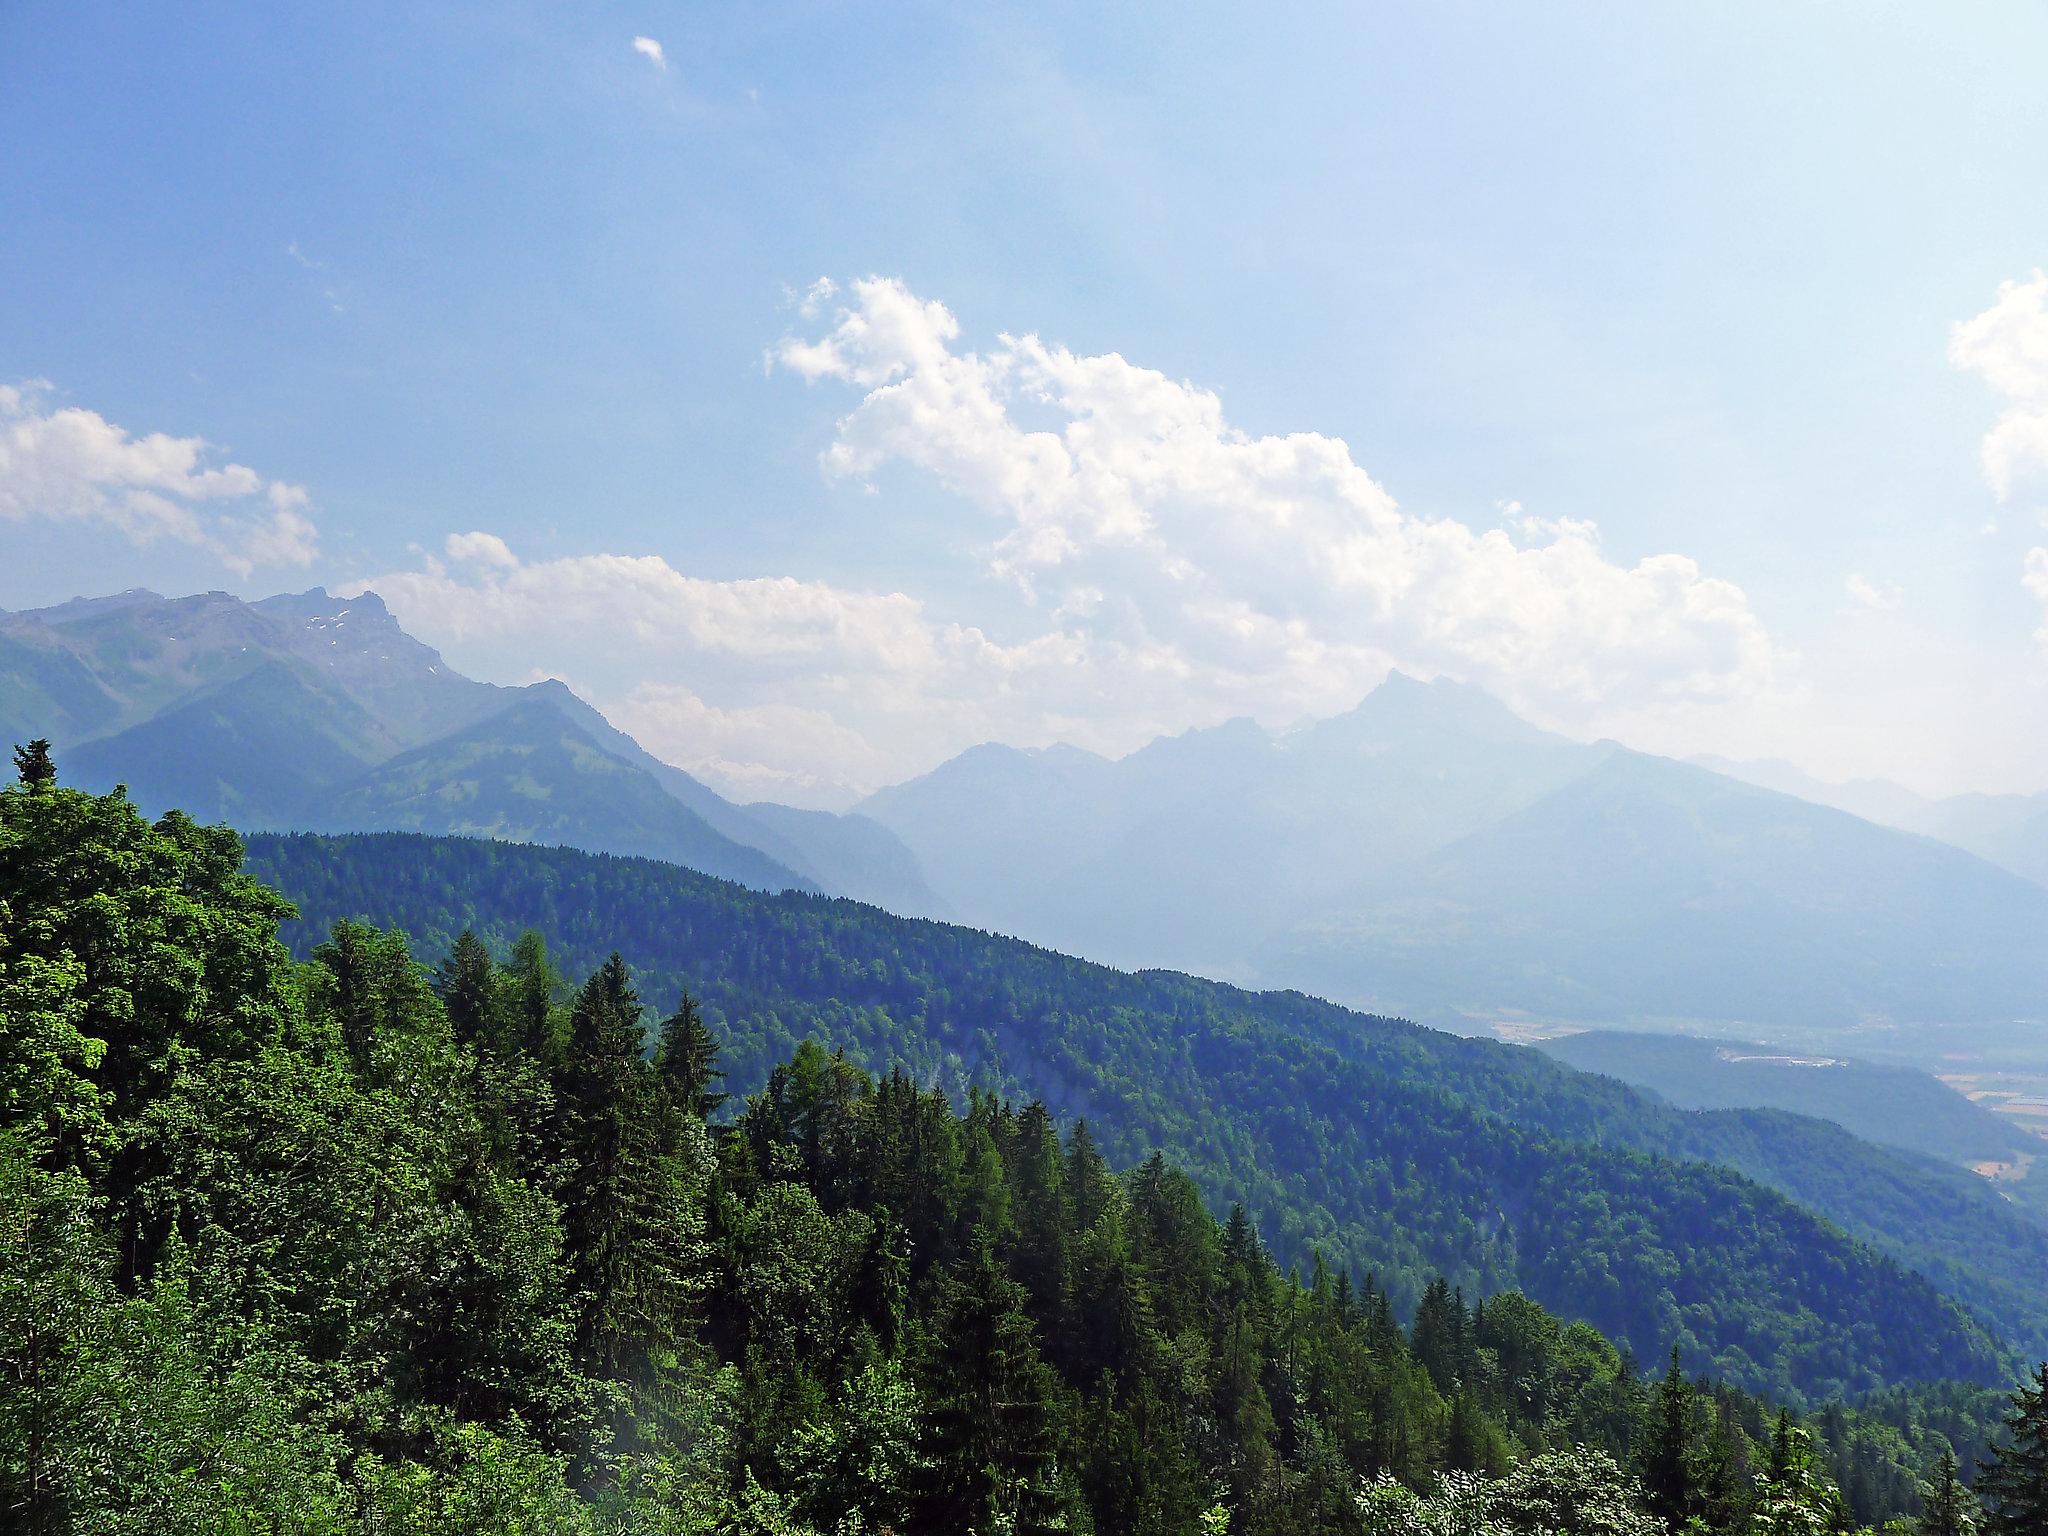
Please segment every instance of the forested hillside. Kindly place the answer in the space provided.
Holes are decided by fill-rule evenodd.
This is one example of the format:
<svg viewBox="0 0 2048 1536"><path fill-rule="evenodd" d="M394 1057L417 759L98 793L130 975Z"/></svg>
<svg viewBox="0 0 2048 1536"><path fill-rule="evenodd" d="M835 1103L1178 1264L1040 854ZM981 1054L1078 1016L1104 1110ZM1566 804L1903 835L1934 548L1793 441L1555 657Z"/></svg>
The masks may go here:
<svg viewBox="0 0 2048 1536"><path fill-rule="evenodd" d="M1656 1360L1676 1344L1689 1362L1749 1387L1807 1400L1903 1381L2002 1379L2011 1347L2039 1336L2041 1299L2013 1275L2048 1252L2040 1231L2013 1214L1999 1227L1973 1206L1899 1213L1892 1161L1861 1178L1852 1138L1829 1148L1846 1165L1803 1175L1907 1247L1954 1221L1957 1269L2005 1307L1996 1336L1918 1273L1854 1240L1799 1203L1701 1158L1713 1118L1679 1114L1611 1081L1578 1075L1531 1051L1450 1037L1286 994L1258 995L1166 973L1127 975L978 932L792 893L772 897L654 863L460 840L252 838L251 865L300 904L307 920L290 931L302 953L345 915L404 930L431 956L472 925L503 955L525 927L547 932L572 973L590 969L616 947L655 996L693 988L725 1041L735 1086L753 1088L805 1038L817 1038L875 1072L902 1064L921 1082L1041 1099L1063 1120L1087 1117L1113 1162L1135 1165L1160 1150L1184 1164L1213 1203L1242 1202L1280 1254L1375 1273L1405 1315L1437 1272L1473 1295L1515 1288Z"/></svg>
<svg viewBox="0 0 2048 1536"><path fill-rule="evenodd" d="M501 964L468 932L429 973L397 934L340 921L296 964L277 936L290 906L244 873L235 836L173 815L150 827L123 800L60 790L31 758L25 786L0 791L0 1288L0 1511L31 1532L989 1532L1409 1532L1450 1518L1490 1536L1827 1529L1917 1508L1959 1451L1966 1466L1991 1442L1993 1395L1953 1386L1892 1390L1862 1413L1833 1404L1803 1427L1742 1392L1670 1369L1653 1379L1600 1336L1509 1290L1479 1297L1433 1276L1403 1328L1385 1287L1339 1262L1286 1273L1241 1208L1220 1222L1196 1183L1158 1155L1121 1169L1086 1125L975 1089L959 1099L898 1069L879 1077L805 1039L745 1103L727 1102L717 1016L610 955L572 987L537 933L520 935ZM2024 1461L1988 1482L2002 1510L2029 1511Z"/></svg>
<svg viewBox="0 0 2048 1536"><path fill-rule="evenodd" d="M1535 1042L1541 1050L1581 1070L1607 1074L1649 1089L1684 1108L1776 1108L1827 1118L1865 1140L1901 1147L1957 1164L2008 1160L2048 1149L2024 1129L1954 1090L1928 1071L1837 1056L1793 1052L1756 1042L1592 1029Z"/></svg>

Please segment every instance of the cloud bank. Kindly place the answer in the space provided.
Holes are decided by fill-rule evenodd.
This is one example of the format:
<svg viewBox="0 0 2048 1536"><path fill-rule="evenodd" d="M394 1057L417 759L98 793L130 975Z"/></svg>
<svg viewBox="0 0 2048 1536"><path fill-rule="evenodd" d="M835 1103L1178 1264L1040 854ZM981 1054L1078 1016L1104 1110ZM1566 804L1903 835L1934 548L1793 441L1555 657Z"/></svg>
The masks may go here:
<svg viewBox="0 0 2048 1536"><path fill-rule="evenodd" d="M370 581L407 621L442 640L541 635L638 672L606 707L655 751L725 781L832 799L915 772L975 741L1072 742L1119 753L1162 733L1251 713L1273 723L1347 709L1393 667L1478 681L1539 718L1578 729L1751 695L1771 682L1774 647L1741 590L1674 552L1623 562L1607 555L1593 524L1502 507L1488 527L1410 515L1355 461L1343 440L1311 431L1256 437L1231 426L1217 394L1109 354L1083 356L1028 333L973 351L949 309L887 278L810 287L797 311L810 329L773 347L769 366L852 397L820 461L827 481L885 490L884 476L909 474L950 491L967 515L974 563L940 601L785 577L717 582L689 575L656 556L593 554L527 564L489 533L458 534L421 567ZM991 608L1026 614L999 633L956 612L994 583L1012 590Z"/></svg>
<svg viewBox="0 0 2048 1536"><path fill-rule="evenodd" d="M51 405L51 386L41 381L0 387L0 520L19 522L37 519L101 523L143 547L165 540L205 549L230 570L246 576L258 566L309 565L318 553L318 532L308 513L309 498L302 486L264 478L243 464L211 462L216 456L205 439L153 433L138 438L89 409Z"/></svg>
<svg viewBox="0 0 2048 1536"><path fill-rule="evenodd" d="M1993 306L1971 319L1954 326L1948 356L1955 367L1978 374L2006 403L1997 421L1981 444L1980 457L1986 479L2001 502L2009 501L2020 484L2048 478L2048 274L2038 270L2029 281L2005 281Z"/></svg>

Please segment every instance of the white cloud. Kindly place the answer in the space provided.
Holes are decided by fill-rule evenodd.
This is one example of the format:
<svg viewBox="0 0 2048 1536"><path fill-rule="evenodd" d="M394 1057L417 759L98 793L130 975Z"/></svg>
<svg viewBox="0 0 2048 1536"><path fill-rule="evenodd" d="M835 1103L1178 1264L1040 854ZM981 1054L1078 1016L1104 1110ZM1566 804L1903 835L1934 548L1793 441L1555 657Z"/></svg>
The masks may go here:
<svg viewBox="0 0 2048 1536"><path fill-rule="evenodd" d="M519 561L502 538L484 531L465 532L447 536L444 547L449 558L459 564L481 566L503 570L517 568Z"/></svg>
<svg viewBox="0 0 2048 1536"><path fill-rule="evenodd" d="M155 433L137 437L88 409L52 406L50 384L37 381L0 388L0 521L39 519L105 523L141 546L167 540L206 549L226 567L245 575L259 565L309 565L319 544L304 488L281 481L268 481L243 464L214 462L213 447L203 439Z"/></svg>
<svg viewBox="0 0 2048 1536"><path fill-rule="evenodd" d="M1845 579L1845 589L1849 596L1857 605L1866 609L1884 611L1897 609L1903 596L1901 587L1895 582L1875 583L1859 573L1852 573Z"/></svg>
<svg viewBox="0 0 2048 1536"><path fill-rule="evenodd" d="M979 740L1041 746L1060 739L1116 754L1164 733L1251 713L1273 724L1349 708L1393 666L1480 680L1541 719L1583 730L1753 694L1771 679L1773 647L1741 591L1674 553L1623 564L1607 557L1592 524L1502 504L1503 527L1479 529L1405 514L1335 439L1314 433L1252 438L1229 425L1217 396L1108 355L1079 356L1031 337L1005 337L986 355L962 349L954 316L893 282L870 279L842 292L822 281L791 301L823 334L784 340L770 360L811 381L848 383L861 393L823 457L830 477L867 483L895 464L929 474L986 515L978 556L951 591L999 579L1027 596L1003 633L936 610L924 597L787 577L712 580L686 573L659 556L598 553L527 562L489 533L456 534L417 568L368 580L410 628L458 653L539 663L611 682L596 701L657 753L736 792L831 804L917 771Z"/></svg>
<svg viewBox="0 0 2048 1536"><path fill-rule="evenodd" d="M837 805L978 739L1039 740L1062 692L1086 686L1090 659L1084 639L1055 632L1006 647L973 627L937 621L905 593L864 593L787 577L717 581L685 575L659 556L584 555L527 563L489 534L463 534L446 540L451 565L429 556L418 570L394 572L344 586L344 596L374 588L409 628L446 647L472 646L498 656L515 643L557 670L626 680L595 701L657 754L738 792Z"/></svg>
<svg viewBox="0 0 2048 1536"><path fill-rule="evenodd" d="M663 46L659 41L645 36L634 36L631 44L632 50L650 60L659 70L666 72L668 67Z"/></svg>
<svg viewBox="0 0 2048 1536"><path fill-rule="evenodd" d="M1539 711L1572 713L1729 696L1761 686L1771 670L1771 644L1740 590L1674 553L1623 564L1607 558L1591 523L1509 512L1505 529L1407 515L1336 439L1313 431L1254 438L1229 425L1217 395L1111 355L1081 356L1032 335L1005 336L986 354L958 348L959 324L947 309L886 278L857 282L824 335L784 340L776 357L806 381L840 380L865 391L823 458L829 476L865 481L893 462L923 470L991 516L990 568L1036 595L1080 585L1112 594L1097 620L1207 676L1259 679L1253 691L1313 706L1339 701L1391 658L1408 667L1468 675Z"/></svg>
<svg viewBox="0 0 2048 1536"><path fill-rule="evenodd" d="M2022 585L2028 593L2043 605L2042 625L2035 632L2034 639L2043 656L2048 658L2048 548L2036 547L2029 550L2026 557Z"/></svg>
<svg viewBox="0 0 2048 1536"><path fill-rule="evenodd" d="M1985 477L2000 501L2008 501L2019 484L2037 476L2048 477L2048 273L2037 271L2030 281L2008 281L2000 286L1997 301L1984 312L1953 327L1948 356L1955 367L1979 374L2008 403L1980 448Z"/></svg>

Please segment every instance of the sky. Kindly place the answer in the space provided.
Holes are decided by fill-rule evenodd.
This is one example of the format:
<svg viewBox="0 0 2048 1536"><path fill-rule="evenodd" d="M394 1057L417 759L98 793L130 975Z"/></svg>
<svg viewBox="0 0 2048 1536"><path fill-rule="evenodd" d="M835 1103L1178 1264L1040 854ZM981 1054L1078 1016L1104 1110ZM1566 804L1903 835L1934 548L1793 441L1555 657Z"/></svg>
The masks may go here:
<svg viewBox="0 0 2048 1536"><path fill-rule="evenodd" d="M0 0L0 608L118 590L371 590L463 672L500 682L560 675L651 749L738 796L837 807L983 740L1121 751L1245 713L1276 727L1345 710L1393 668L1480 683L1546 726L1668 753L1785 758L1827 779L1886 776L1926 793L2048 789L2048 19L2040 5L694 5L180 6Z"/></svg>

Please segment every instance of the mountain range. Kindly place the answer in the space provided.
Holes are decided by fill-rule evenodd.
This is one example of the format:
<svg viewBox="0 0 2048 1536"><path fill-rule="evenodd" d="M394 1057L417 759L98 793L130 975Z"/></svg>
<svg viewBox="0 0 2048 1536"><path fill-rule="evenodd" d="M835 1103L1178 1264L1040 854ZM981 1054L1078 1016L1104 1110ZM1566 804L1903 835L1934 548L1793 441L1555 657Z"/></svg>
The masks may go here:
<svg viewBox="0 0 2048 1536"><path fill-rule="evenodd" d="M1351 713L1287 732L1242 720L1173 737L1115 762L1073 749L976 748L857 807L904 839L947 905L962 918L1122 966L1164 965L1249 984L1297 986L1357 1006L1463 1026L1527 1017L1603 1023L1821 1025L2038 1019L2048 1001L2048 889L1964 850L1689 764L1542 731L1476 688L1393 675Z"/></svg>
<svg viewBox="0 0 2048 1536"><path fill-rule="evenodd" d="M908 851L881 825L861 817L730 802L681 770L655 759L557 680L506 688L465 678L401 627L373 592L341 600L320 589L248 603L218 591L174 600L141 590L0 616L0 729L10 740L51 739L68 782L100 791L122 782L145 811L172 808L250 829L399 830L476 835L659 857L764 889L797 888L831 892L915 912L937 908Z"/></svg>
<svg viewBox="0 0 2048 1536"><path fill-rule="evenodd" d="M1693 761L1718 772L1819 804L1833 806L1879 824L1925 835L1958 846L2036 882L2048 884L2048 792L2029 794L1968 793L1932 799L1885 780L1868 778L1841 782L1826 781L1780 760L1740 761L1706 755Z"/></svg>
<svg viewBox="0 0 2048 1536"><path fill-rule="evenodd" d="M1240 720L1163 739L1115 761L1074 747L978 746L839 815L730 800L646 751L558 681L506 688L465 678L400 626L373 592L340 599L318 590L247 603L217 592L170 600L141 590L0 617L0 732L53 739L67 781L98 789L125 782L137 802L257 829L453 833L656 857L763 889L807 889L960 920L1126 968L1167 967L1251 985L1300 987L1348 1004L1468 1030L1519 1019L1777 1038L1787 1030L2006 1023L2040 1018L2048 1001L2048 887L2030 878L2028 797L1925 802L1879 785L1837 787L1848 809L1814 802L1781 766L1683 763L1540 730L1476 687L1392 675L1350 713L1283 731Z"/></svg>

